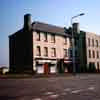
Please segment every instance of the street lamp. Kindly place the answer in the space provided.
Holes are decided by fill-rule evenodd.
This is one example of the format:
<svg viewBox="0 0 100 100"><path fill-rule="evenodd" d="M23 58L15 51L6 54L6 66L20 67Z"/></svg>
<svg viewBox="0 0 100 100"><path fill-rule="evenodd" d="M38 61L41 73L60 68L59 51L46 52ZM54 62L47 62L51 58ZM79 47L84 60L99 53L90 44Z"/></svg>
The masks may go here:
<svg viewBox="0 0 100 100"><path fill-rule="evenodd" d="M71 20L72 32L72 57L73 69L73 74L75 75L76 70L75 63L75 47L74 40L73 27L73 19L77 17L85 15L84 13L81 13L77 15L72 17Z"/></svg>

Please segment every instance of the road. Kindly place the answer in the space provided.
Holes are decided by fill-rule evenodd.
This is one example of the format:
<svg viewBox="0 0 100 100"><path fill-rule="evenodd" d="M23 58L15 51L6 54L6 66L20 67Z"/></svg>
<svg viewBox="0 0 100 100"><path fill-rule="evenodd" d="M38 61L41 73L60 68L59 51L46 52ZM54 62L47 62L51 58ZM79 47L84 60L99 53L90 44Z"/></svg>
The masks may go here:
<svg viewBox="0 0 100 100"><path fill-rule="evenodd" d="M0 80L0 100L100 100L100 75L98 74L87 74L85 75L78 75L74 77L73 76L69 77L64 76L64 77L41 78L19 79L4 79Z"/></svg>

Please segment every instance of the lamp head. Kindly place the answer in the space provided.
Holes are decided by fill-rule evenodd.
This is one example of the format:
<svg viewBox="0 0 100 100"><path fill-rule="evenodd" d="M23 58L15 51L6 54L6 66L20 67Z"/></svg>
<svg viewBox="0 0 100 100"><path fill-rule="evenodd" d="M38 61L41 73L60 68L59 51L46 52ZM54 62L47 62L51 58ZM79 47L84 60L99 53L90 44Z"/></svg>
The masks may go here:
<svg viewBox="0 0 100 100"><path fill-rule="evenodd" d="M82 16L86 14L82 13L79 15Z"/></svg>

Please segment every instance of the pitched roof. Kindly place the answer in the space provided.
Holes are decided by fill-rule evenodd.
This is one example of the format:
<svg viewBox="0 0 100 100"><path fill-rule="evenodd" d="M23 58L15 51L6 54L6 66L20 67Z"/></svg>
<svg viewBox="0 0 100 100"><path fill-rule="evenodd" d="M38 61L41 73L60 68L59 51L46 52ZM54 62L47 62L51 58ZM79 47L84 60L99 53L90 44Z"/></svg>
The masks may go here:
<svg viewBox="0 0 100 100"><path fill-rule="evenodd" d="M69 34L65 33L65 31L64 27L61 27L53 25L40 22L36 21L37 22L33 22L32 25L33 30L41 31L50 33L55 34L67 36L71 36Z"/></svg>

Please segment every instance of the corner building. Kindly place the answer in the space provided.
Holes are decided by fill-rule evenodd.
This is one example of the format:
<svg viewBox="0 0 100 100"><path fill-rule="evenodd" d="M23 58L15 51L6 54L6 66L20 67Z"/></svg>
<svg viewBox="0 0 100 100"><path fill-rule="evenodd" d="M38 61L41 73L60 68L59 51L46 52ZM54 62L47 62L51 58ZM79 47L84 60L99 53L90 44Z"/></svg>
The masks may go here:
<svg viewBox="0 0 100 100"><path fill-rule="evenodd" d="M63 72L71 72L72 70L72 42L71 35L65 32L65 30L63 27L59 27L57 26L44 23L40 22L35 22L31 23L31 16L30 14L26 14L24 17L24 27L15 33L9 36L9 60L10 72L26 72L33 73L35 70L35 72L40 74L45 73L56 73L60 71L61 70L63 70Z"/></svg>

